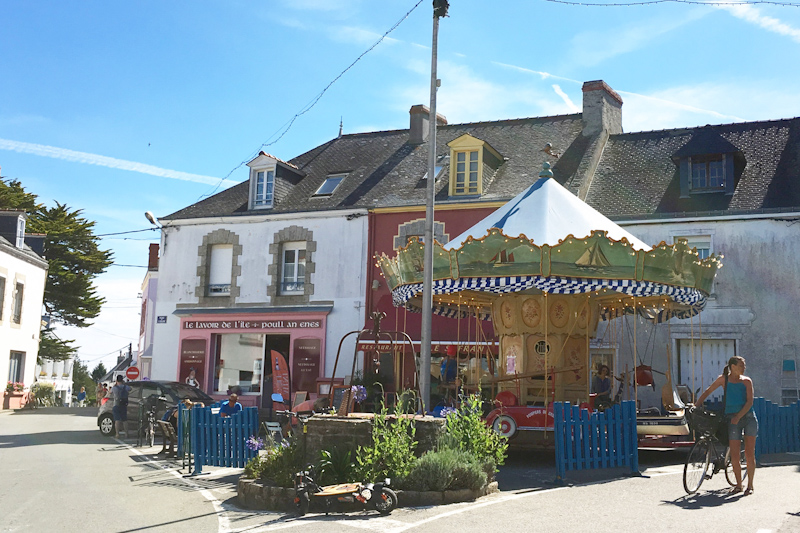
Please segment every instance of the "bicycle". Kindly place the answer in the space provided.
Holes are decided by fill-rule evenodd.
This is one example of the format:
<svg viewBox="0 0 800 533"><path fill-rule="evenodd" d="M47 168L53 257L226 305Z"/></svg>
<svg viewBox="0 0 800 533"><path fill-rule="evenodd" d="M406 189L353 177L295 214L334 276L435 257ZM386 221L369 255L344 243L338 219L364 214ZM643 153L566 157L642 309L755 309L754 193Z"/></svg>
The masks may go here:
<svg viewBox="0 0 800 533"><path fill-rule="evenodd" d="M687 413L691 424L696 435L696 441L690 450L685 463L683 478L684 490L690 495L697 492L705 479L709 479L720 470L724 469L727 482L732 486L736 486L735 474L732 465L729 446L723 445L716 436L716 432L719 427L724 415L706 410L701 407L689 407ZM741 449L740 459L742 483L746 480L747 470L744 455L744 449Z"/></svg>
<svg viewBox="0 0 800 533"><path fill-rule="evenodd" d="M150 396L145 402L144 412L140 412L139 428L137 433L139 446L146 445L150 447L154 447L157 421L158 402L163 402L166 398ZM142 444L142 438L144 441Z"/></svg>

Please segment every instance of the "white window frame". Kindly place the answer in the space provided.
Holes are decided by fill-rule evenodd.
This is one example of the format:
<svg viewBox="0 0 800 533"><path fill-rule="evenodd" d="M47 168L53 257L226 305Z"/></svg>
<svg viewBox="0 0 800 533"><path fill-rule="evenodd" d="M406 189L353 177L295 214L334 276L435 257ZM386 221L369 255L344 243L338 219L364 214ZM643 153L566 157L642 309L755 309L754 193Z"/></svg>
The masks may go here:
<svg viewBox="0 0 800 533"><path fill-rule="evenodd" d="M306 273L306 241L292 241L282 243L281 248L281 260L280 278L278 295L291 295L304 294ZM298 252L304 251L302 262L303 272L301 276L299 273L299 267L301 263ZM295 252L291 262L287 262L286 258L287 252ZM292 266L293 275L287 277L287 264ZM291 284L290 288L287 288L287 284Z"/></svg>
<svg viewBox="0 0 800 533"><path fill-rule="evenodd" d="M26 225L25 217L20 216L18 219L17 224L16 243L16 247L20 249L24 248L24 241Z"/></svg>
<svg viewBox="0 0 800 533"><path fill-rule="evenodd" d="M233 259L233 244L216 244L211 246L209 262L208 279L207 295L212 297L217 296L229 296L231 292L231 275Z"/></svg>
<svg viewBox="0 0 800 533"><path fill-rule="evenodd" d="M15 285L13 302L12 305L11 321L15 324L21 324L22 320L23 302L25 284L20 281L16 281Z"/></svg>
<svg viewBox="0 0 800 533"><path fill-rule="evenodd" d="M339 174L328 175L325 180L315 192L312 197L328 197L332 196L337 189L341 184L348 174L346 173ZM335 180L338 180L335 186L328 192L322 192L326 185Z"/></svg>
<svg viewBox="0 0 800 533"><path fill-rule="evenodd" d="M274 191L276 167L265 167L255 168L251 170L251 176L252 188L251 192L252 204L252 209L271 208L274 203ZM259 179L263 180L262 188L259 194Z"/></svg>

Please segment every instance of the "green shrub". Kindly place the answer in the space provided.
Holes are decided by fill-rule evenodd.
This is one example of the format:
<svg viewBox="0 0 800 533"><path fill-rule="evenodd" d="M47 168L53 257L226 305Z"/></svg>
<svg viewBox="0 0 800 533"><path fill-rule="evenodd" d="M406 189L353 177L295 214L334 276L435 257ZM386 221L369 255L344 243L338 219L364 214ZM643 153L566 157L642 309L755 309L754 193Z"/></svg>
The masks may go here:
<svg viewBox="0 0 800 533"><path fill-rule="evenodd" d="M342 446L343 447L334 447L330 450L322 450L320 453L320 460L317 466L317 470L319 477L319 483L323 485L344 483L354 481L355 462L353 461L355 453L351 448Z"/></svg>
<svg viewBox="0 0 800 533"><path fill-rule="evenodd" d="M486 483L487 477L479 460L470 453L450 448L444 448L437 451L431 451L426 453L415 462L409 474L400 481L401 487L407 490L426 491L438 491L463 489L478 490Z"/></svg>
<svg viewBox="0 0 800 533"><path fill-rule="evenodd" d="M297 437L291 437L282 445L267 446L265 453L258 456L247 463L245 467L245 475L255 479L261 479L267 486L292 487L294 482L294 474L303 468L303 459L301 447L298 442Z"/></svg>
<svg viewBox="0 0 800 533"><path fill-rule="evenodd" d="M445 434L440 438L439 447L457 449L471 453L484 468L490 466L496 467L503 464L506 457L507 445L506 439L500 436L482 420L481 399L480 394L474 394L463 397L460 405L456 411L447 415Z"/></svg>
<svg viewBox="0 0 800 533"><path fill-rule="evenodd" d="M386 407L382 406L381 411L374 416L372 429L371 442L370 446L359 446L356 453L356 474L358 478L367 481L371 481L388 477L398 479L405 477L410 471L413 464L416 460L414 452L417 444L415 440L415 427L413 419L404 417L389 418Z"/></svg>

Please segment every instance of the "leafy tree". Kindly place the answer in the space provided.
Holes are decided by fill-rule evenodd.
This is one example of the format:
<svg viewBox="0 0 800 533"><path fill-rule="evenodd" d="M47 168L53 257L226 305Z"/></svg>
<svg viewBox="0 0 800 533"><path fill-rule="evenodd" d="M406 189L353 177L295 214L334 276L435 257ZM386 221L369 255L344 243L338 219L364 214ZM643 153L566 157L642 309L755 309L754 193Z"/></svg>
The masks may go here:
<svg viewBox="0 0 800 533"><path fill-rule="evenodd" d="M56 320L79 327L87 327L100 312L104 299L98 296L93 281L100 274L112 263L112 252L98 248L98 238L92 233L95 223L81 216L82 210L74 210L56 201L55 207L49 208L37 202L37 195L26 192L20 181L0 179L0 208L25 210L29 216L26 228L28 232L46 234L44 247L49 266L44 298L45 308Z"/></svg>
<svg viewBox="0 0 800 533"><path fill-rule="evenodd" d="M76 357L74 360L73 369L73 392L76 396L82 386L86 388L87 395L94 396L95 384L90 375L87 366Z"/></svg>
<svg viewBox="0 0 800 533"><path fill-rule="evenodd" d="M77 350L69 344L75 341L71 340L62 340L57 337L51 328L46 328L41 331L40 343L37 358L39 363L47 359L56 361L59 360L65 360L75 354Z"/></svg>
<svg viewBox="0 0 800 533"><path fill-rule="evenodd" d="M93 381L97 382L104 376L108 373L107 369L105 367L102 361L92 370L91 375Z"/></svg>

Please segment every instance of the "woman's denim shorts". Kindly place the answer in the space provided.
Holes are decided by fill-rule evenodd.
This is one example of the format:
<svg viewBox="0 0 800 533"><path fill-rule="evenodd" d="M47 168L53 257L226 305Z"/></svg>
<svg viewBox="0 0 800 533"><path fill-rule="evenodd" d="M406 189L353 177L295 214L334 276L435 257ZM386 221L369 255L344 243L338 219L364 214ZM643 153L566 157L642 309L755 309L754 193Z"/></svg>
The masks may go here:
<svg viewBox="0 0 800 533"><path fill-rule="evenodd" d="M749 411L739 420L738 424L734 424L730 421L734 415L732 414L727 415L728 421L728 439L742 441L742 433L746 436L757 437L758 429L758 421L753 411Z"/></svg>

